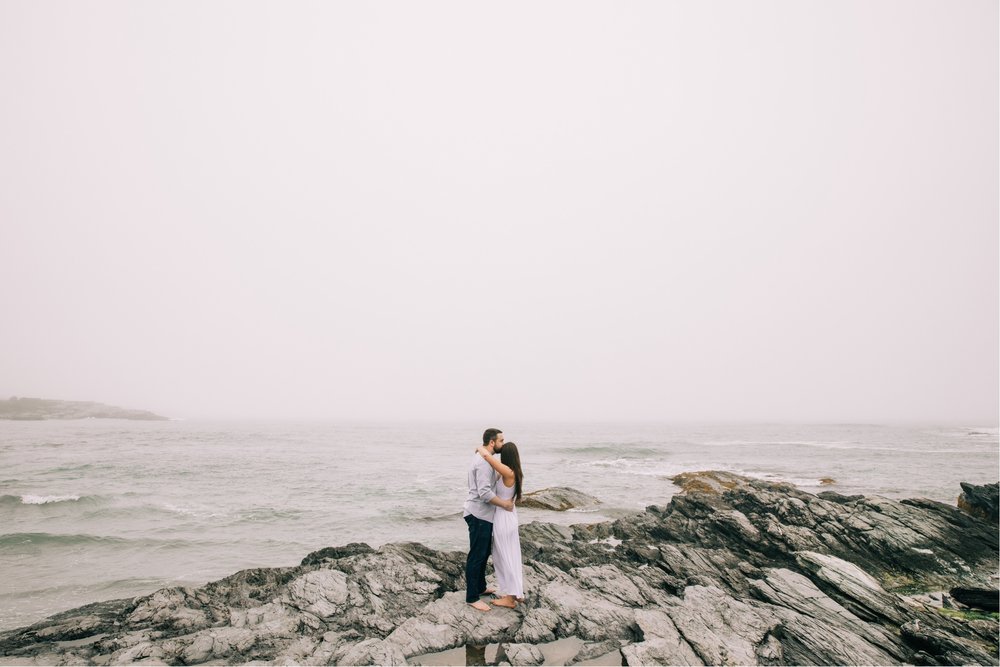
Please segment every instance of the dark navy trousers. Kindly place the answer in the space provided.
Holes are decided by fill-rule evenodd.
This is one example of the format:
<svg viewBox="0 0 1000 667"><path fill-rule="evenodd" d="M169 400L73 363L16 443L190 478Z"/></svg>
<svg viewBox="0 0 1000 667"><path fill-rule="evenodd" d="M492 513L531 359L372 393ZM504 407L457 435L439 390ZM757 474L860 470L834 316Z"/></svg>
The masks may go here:
<svg viewBox="0 0 1000 667"><path fill-rule="evenodd" d="M470 545L466 566L467 592L467 603L478 601L479 597L486 589L486 571L487 561L491 551L493 524L472 515L466 515L464 519L468 525Z"/></svg>

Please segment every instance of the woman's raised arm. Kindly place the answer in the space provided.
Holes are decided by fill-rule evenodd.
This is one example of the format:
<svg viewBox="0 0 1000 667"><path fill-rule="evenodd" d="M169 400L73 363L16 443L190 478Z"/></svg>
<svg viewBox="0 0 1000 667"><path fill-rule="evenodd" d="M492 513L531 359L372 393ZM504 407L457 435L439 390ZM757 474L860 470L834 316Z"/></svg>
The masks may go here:
<svg viewBox="0 0 1000 667"><path fill-rule="evenodd" d="M485 447L481 446L476 450L504 480L505 485L510 486L509 482L513 482L514 478L514 471L509 467L500 462L498 458L494 456Z"/></svg>

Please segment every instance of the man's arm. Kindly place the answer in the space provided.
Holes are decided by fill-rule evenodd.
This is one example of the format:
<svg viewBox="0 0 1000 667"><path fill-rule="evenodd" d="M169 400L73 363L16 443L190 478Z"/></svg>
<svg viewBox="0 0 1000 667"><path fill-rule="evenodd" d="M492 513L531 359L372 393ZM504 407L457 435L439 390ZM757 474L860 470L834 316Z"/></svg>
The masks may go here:
<svg viewBox="0 0 1000 667"><path fill-rule="evenodd" d="M493 484L492 475L487 473L492 471L484 468L479 464L472 469L476 479L476 492L481 501L499 507L508 511L512 511L514 506L512 500L507 500L497 497L493 489ZM487 462L483 461L483 465Z"/></svg>

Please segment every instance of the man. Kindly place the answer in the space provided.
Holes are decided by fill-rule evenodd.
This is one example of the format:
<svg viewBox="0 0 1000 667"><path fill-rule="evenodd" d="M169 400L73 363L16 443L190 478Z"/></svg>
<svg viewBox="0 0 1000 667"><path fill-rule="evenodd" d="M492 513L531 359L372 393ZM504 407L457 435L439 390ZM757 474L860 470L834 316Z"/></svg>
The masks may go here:
<svg viewBox="0 0 1000 667"><path fill-rule="evenodd" d="M469 490L464 506L463 517L469 528L470 547L466 567L467 591L467 603L477 610L487 612L491 608L479 599L481 595L493 592L487 589L485 575L487 562L491 549L494 512L498 506L506 511L514 511L514 502L497 497L494 490L497 474L485 459L477 453L474 453L468 475ZM493 454L497 454L502 450L504 439L502 431L491 427L483 433L483 446Z"/></svg>

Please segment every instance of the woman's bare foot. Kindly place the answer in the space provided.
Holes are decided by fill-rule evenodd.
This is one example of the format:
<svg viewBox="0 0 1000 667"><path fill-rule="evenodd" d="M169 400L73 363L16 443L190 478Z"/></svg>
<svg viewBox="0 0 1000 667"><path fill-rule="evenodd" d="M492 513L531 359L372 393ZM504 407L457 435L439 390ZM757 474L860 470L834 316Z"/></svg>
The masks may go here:
<svg viewBox="0 0 1000 667"><path fill-rule="evenodd" d="M492 595L496 593L496 590L492 588L487 588L481 595L481 596Z"/></svg>
<svg viewBox="0 0 1000 667"><path fill-rule="evenodd" d="M508 595L500 598L496 600L491 601L491 604L502 607L511 608L512 609L516 607L516 602L513 597Z"/></svg>
<svg viewBox="0 0 1000 667"><path fill-rule="evenodd" d="M477 600L477 601L468 604L475 609L482 612L486 612L490 611L490 607L482 601Z"/></svg>

